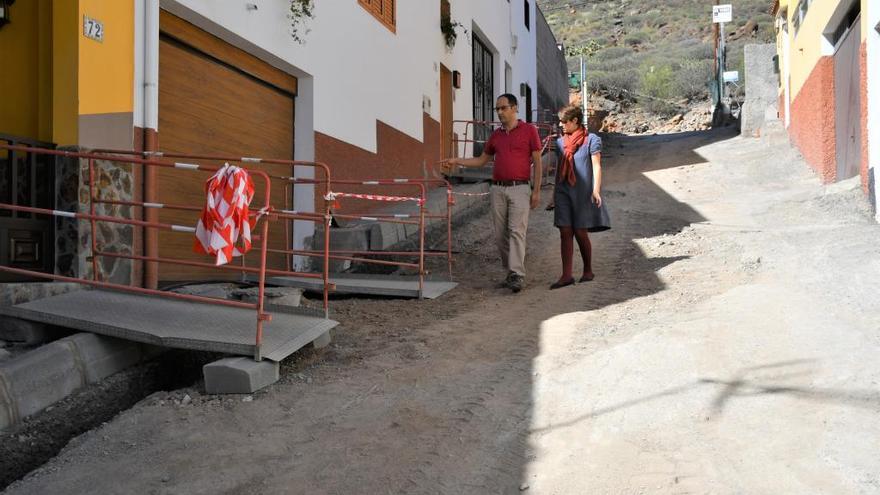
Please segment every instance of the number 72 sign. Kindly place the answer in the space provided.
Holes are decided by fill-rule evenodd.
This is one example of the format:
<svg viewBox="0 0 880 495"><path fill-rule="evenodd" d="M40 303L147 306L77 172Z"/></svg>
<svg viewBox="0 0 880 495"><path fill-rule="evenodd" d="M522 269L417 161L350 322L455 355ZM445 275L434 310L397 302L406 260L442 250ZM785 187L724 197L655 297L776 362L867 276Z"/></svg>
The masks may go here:
<svg viewBox="0 0 880 495"><path fill-rule="evenodd" d="M103 23L95 19L93 19L87 16L83 16L83 35L88 38L95 40L99 42L103 42L104 30Z"/></svg>

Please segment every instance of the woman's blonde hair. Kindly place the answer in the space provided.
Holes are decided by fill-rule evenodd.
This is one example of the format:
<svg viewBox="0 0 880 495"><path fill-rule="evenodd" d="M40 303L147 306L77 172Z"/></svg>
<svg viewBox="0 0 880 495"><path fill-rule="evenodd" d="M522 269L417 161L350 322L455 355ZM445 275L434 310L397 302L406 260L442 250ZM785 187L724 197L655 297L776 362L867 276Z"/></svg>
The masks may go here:
<svg viewBox="0 0 880 495"><path fill-rule="evenodd" d="M583 111L580 106L573 105L569 104L560 109L559 114L560 121L566 122L573 120L577 121L579 125L584 126L584 116Z"/></svg>

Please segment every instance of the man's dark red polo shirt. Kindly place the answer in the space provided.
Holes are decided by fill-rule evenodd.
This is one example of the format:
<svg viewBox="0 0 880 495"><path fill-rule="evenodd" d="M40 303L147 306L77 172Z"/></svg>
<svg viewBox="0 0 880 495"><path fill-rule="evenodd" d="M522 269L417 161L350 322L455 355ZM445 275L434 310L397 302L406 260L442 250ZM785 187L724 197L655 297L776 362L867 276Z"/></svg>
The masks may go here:
<svg viewBox="0 0 880 495"><path fill-rule="evenodd" d="M493 180L518 180L527 181L531 179L531 152L541 150L540 139L536 127L519 119L516 126L510 131L506 131L503 126L494 131L485 145L484 152L490 155L495 155L494 161Z"/></svg>

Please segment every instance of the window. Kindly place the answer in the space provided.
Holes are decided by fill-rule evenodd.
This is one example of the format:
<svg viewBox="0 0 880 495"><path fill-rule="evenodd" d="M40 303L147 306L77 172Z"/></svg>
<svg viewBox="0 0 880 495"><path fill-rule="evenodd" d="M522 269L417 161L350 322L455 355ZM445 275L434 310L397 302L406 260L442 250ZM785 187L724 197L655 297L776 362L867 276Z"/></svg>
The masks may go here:
<svg viewBox="0 0 880 495"><path fill-rule="evenodd" d="M477 121L490 122L496 119L494 112L494 56L487 46L478 36L474 35L472 44L473 98L473 119ZM479 123L474 125L474 152L474 156L480 156L483 149L483 144L489 137L492 131L492 125Z"/></svg>
<svg viewBox="0 0 880 495"><path fill-rule="evenodd" d="M860 12L860 2L854 2L834 31L829 35L829 41L832 46L836 46L838 43L856 22L859 18Z"/></svg>
<svg viewBox="0 0 880 495"><path fill-rule="evenodd" d="M396 32L396 0L358 0L358 3L375 17L392 32Z"/></svg>
<svg viewBox="0 0 880 495"><path fill-rule="evenodd" d="M793 15L792 22L796 35L798 32L800 27L804 21L811 3L812 3L812 0L801 0L797 6Z"/></svg>
<svg viewBox="0 0 880 495"><path fill-rule="evenodd" d="M529 0L524 0L524 23L527 30L530 30L530 9Z"/></svg>

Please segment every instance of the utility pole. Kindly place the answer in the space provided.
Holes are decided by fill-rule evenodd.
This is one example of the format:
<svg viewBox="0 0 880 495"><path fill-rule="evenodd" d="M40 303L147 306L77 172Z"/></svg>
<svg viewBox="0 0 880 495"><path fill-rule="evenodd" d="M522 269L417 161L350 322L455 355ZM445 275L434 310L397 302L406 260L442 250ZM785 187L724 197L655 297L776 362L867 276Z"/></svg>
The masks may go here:
<svg viewBox="0 0 880 495"><path fill-rule="evenodd" d="M582 107L584 118L585 120L587 118L588 98L587 90L586 73L586 67L583 54L581 54L579 58L580 60L580 77L581 85Z"/></svg>
<svg viewBox="0 0 880 495"><path fill-rule="evenodd" d="M720 38L719 51L719 72L718 76L719 86L719 103L721 103L723 98L724 83L723 79L726 63L725 40L725 22L720 22L719 25Z"/></svg>
<svg viewBox="0 0 880 495"><path fill-rule="evenodd" d="M718 5L718 0L716 0L712 10L713 18L713 22L716 26L716 79L717 101L715 114L713 117L713 124L717 125L722 121L726 111L724 105L723 99L724 93L724 76L726 60L725 53L725 23L732 22L732 5L728 4Z"/></svg>

